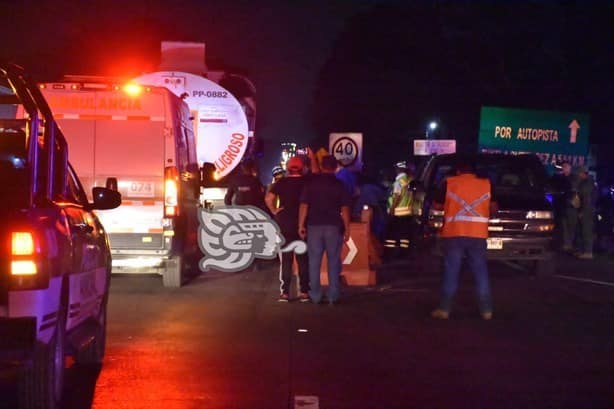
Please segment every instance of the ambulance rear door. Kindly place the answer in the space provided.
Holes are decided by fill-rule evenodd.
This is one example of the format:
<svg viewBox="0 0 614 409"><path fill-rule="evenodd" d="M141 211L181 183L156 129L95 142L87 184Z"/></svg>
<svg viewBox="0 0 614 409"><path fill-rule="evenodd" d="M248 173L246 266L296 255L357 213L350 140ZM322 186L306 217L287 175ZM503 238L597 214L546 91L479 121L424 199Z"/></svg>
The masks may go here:
<svg viewBox="0 0 614 409"><path fill-rule="evenodd" d="M163 90L153 90L142 93L123 105L105 104L106 109L102 109L105 98L109 98L110 91L99 92L97 96L100 108L95 125L94 169L96 185L104 185L109 177L116 177L118 189L122 196L122 206L112 210L100 212L100 217L109 235L113 255L129 258L140 255L162 255L166 254L163 227L165 148L165 135L171 131L166 125L165 103Z"/></svg>

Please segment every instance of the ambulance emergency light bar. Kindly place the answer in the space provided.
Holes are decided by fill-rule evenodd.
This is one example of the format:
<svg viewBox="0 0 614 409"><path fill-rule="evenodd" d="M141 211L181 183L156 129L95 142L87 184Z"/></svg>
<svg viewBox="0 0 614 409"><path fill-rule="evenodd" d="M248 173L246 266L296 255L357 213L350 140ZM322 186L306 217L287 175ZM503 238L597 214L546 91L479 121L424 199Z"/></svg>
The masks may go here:
<svg viewBox="0 0 614 409"><path fill-rule="evenodd" d="M131 96L137 96L143 92L151 92L151 88L130 82L122 85L110 83L101 83L86 82L82 83L53 83L51 86L52 89L91 90L105 90L122 91ZM47 84L39 84L39 89L47 89Z"/></svg>

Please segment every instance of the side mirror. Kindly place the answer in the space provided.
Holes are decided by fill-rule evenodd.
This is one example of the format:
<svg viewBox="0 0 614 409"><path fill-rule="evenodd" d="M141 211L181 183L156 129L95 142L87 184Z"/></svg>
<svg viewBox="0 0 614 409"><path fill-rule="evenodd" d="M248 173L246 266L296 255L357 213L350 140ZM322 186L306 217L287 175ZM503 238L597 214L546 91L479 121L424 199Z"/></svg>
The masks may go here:
<svg viewBox="0 0 614 409"><path fill-rule="evenodd" d="M200 185L204 187L210 186L214 184L216 180L215 176L215 172L216 168L212 163L204 163L200 170Z"/></svg>
<svg viewBox="0 0 614 409"><path fill-rule="evenodd" d="M117 190L113 190L108 188L99 187L95 187L92 189L93 197L93 204L91 204L92 209L99 210L105 210L112 209L118 207L121 203L121 194Z"/></svg>

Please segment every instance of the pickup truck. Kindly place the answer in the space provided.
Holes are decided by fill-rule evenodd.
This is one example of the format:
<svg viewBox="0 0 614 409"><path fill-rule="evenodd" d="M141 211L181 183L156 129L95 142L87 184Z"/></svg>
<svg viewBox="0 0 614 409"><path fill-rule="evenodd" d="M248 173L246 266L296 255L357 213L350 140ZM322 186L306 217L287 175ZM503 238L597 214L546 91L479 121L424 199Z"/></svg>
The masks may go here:
<svg viewBox="0 0 614 409"><path fill-rule="evenodd" d="M489 178L498 207L498 212L490 215L487 244L489 259L508 261L524 265L537 275L551 274L555 266L552 252L554 223L552 206L547 196L547 174L542 164L535 155L514 155L479 153L470 155L454 154L444 154L431 157L419 171L415 180L412 184L413 190L415 220L417 224L417 234L418 246L428 248L435 254L441 254L439 234L444 221L443 211L435 209L432 205L433 200L446 178L454 173L456 164L462 158L475 164L477 176Z"/></svg>
<svg viewBox="0 0 614 409"><path fill-rule="evenodd" d="M59 408L62 394L66 355L72 355L78 364L100 364L105 352L107 308L111 269L111 255L105 230L94 210L116 208L121 202L121 195L116 191L101 187L93 187L93 201L89 202L79 179L68 162L68 146L36 84L28 78L20 67L10 64L0 64L0 200L2 204L0 211L0 364L0 371L17 373L19 407L53 409ZM18 108L26 112L25 119L15 119Z"/></svg>

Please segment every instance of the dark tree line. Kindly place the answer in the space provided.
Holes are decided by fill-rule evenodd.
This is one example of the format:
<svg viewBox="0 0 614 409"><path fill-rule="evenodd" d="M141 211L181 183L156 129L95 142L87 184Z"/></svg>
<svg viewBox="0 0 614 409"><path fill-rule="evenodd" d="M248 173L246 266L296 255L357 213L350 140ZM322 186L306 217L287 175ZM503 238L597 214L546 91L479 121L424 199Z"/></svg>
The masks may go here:
<svg viewBox="0 0 614 409"><path fill-rule="evenodd" d="M606 2L453 2L404 4L385 2L355 16L338 38L329 59L321 72L313 103L312 117L319 136L332 131L359 131L364 132L367 160L384 163L409 154L411 139L424 137L427 121L437 118L442 125L436 137L456 138L462 148L475 149L479 125L479 109L484 105L591 113L591 143L602 142L607 138L612 125L613 101L612 76L614 65L610 50L613 43L614 4Z"/></svg>

